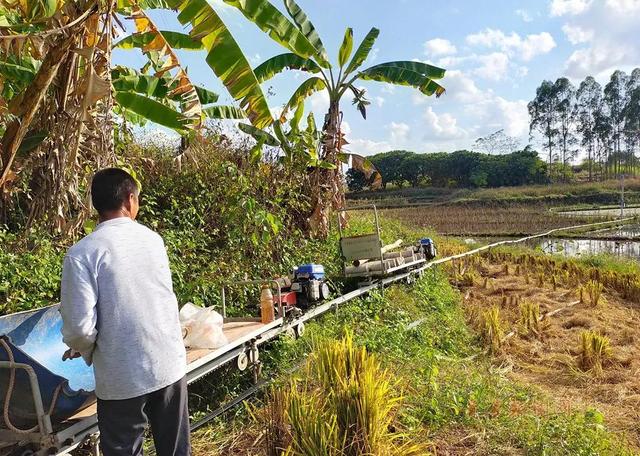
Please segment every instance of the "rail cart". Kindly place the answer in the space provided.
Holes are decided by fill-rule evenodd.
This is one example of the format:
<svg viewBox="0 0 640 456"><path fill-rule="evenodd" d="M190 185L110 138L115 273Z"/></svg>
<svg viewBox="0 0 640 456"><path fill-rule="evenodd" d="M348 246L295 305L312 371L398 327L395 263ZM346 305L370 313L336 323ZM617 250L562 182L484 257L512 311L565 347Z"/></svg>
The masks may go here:
<svg viewBox="0 0 640 456"><path fill-rule="evenodd" d="M81 358L62 362L61 355L68 348L62 341L60 330L62 324L57 305L0 317L0 377L0 396L4 416L0 420L0 456L29 456L62 455L81 448L97 456L99 435L95 399L92 391L94 386L93 371ZM280 286L278 282L269 280L239 282L244 285L270 283L276 291L277 319L265 325L255 318L226 318L222 329L229 342L219 349L187 349L187 382L192 383L224 365L235 361L240 371L252 368L257 373L259 366L259 346L283 334L301 336L306 322L343 303L367 293L380 284L361 288L311 308L301 315L287 314L280 298ZM223 313L226 306L223 291ZM388 278L385 283L398 279Z"/></svg>
<svg viewBox="0 0 640 456"><path fill-rule="evenodd" d="M87 366L81 358L63 361L61 357L67 347L62 341L61 330L62 324L58 304L44 308L0 317L0 396L3 412L0 427L0 456L65 454L81 446L98 455L98 426L95 397L93 391L95 384L92 367ZM259 346L284 332L300 335L304 327L303 321L290 321L282 304L280 283L270 280L235 282L241 285L253 285L270 284L276 291L276 320L265 325L257 318L225 318L223 328L228 343L219 349L187 349L187 382L191 383L224 365L235 360L239 369L243 371L250 367L259 370ZM225 292L223 288L223 316L226 317Z"/></svg>
<svg viewBox="0 0 640 456"><path fill-rule="evenodd" d="M343 273L346 278L362 278L365 284L370 283L377 278L390 276L390 275L418 268L427 261L423 253L410 248L404 252L386 252L381 237L381 232L377 208L374 204L340 209L338 215L339 240L340 250L343 262ZM363 210L371 209L374 215L375 229L372 233L352 236L346 236L342 228L341 217L342 213L352 210Z"/></svg>
<svg viewBox="0 0 640 456"><path fill-rule="evenodd" d="M79 448L97 456L99 435L94 392L95 382L92 369L80 358L63 362L61 356L68 347L62 342L61 329L62 324L57 305L0 317L0 405L3 413L0 419L0 456L30 456L63 455ZM187 349L187 380L190 384L228 363L235 362L239 370L253 369L256 379L260 369L259 346L283 334L297 337L303 335L305 323L346 302L369 293L373 289L420 274L425 266L419 267L425 260L419 259L396 267L384 268L375 280L368 276L369 282L350 292L328 301L315 265L299 270L301 277L296 290L304 297L305 307L287 313L288 292L281 290L280 281L262 280L235 282L239 285L253 285L270 284L275 291L276 319L266 324L255 318L226 318L226 290L222 290L223 331L229 343L218 349ZM384 259L381 251L380 232L376 209L373 205L376 222L376 232L363 241L357 237L340 237L341 249L346 260L370 258L370 251ZM194 428L214 417L212 413L190 427ZM321 298L320 302L309 298L317 293Z"/></svg>

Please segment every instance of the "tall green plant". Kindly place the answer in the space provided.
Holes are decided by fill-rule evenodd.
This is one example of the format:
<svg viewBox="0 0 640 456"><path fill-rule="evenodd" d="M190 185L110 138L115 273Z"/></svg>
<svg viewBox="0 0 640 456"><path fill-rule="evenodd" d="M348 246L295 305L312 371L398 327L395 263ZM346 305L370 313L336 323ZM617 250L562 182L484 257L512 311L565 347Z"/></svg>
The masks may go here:
<svg viewBox="0 0 640 456"><path fill-rule="evenodd" d="M446 70L422 63L413 61L395 61L362 68L370 53L379 34L378 28L372 28L354 52L353 30L348 27L338 52L337 64L333 65L329 62L326 50L313 24L294 0L284 0L285 7L297 28L307 39L301 47L296 43L287 43L291 52L275 56L267 60L253 70L259 82L264 82L287 69L300 70L311 74L294 92L282 111L280 121L284 124L288 112L294 109L308 97L317 92L326 91L329 99L329 108L322 127L322 147L319 160L335 165L333 169L316 167L312 173L313 210L310 216L311 229L322 236L328 233L328 211L344 204L340 165L345 159L341 151L346 142L341 129L342 114L340 104L347 92L353 94L353 103L365 119L368 104L365 91L355 84L359 81L374 81L414 87L426 95L442 95L445 89L435 81L443 78ZM262 26L272 18L268 15L253 16L240 6L243 2L226 1L240 9L246 16ZM310 54L307 45L310 41L314 49ZM271 13L279 18L279 13Z"/></svg>
<svg viewBox="0 0 640 456"><path fill-rule="evenodd" d="M84 192L89 177L96 168L114 164L113 126L117 118L140 124L150 121L175 130L184 135L198 128L204 117L229 118L246 118L257 127L267 127L273 120L264 95L247 59L215 9L204 0L118 0L75 2L27 0L0 2L0 23L3 27L0 51L0 187L3 200L0 209L0 218L6 222L11 205L18 206L12 195L26 189L22 204L27 207L27 222L46 220L53 229L74 232L88 213ZM207 50L206 62L220 79L234 99L240 101L240 108L213 105L218 95L193 84L173 49ZM141 71L120 67L113 68L111 58L117 24L115 13L125 15L135 22L135 32L114 45L126 49L139 48L149 61ZM189 35L158 29L145 11L152 8L176 8L181 23L193 25ZM283 35L295 40L302 36L291 23L292 35L285 29Z"/></svg>

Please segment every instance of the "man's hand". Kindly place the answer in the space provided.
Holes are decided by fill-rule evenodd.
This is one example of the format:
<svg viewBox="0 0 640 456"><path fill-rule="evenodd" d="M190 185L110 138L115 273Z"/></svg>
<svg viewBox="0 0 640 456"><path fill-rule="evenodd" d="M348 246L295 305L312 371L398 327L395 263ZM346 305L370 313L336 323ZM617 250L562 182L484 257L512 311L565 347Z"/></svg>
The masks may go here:
<svg viewBox="0 0 640 456"><path fill-rule="evenodd" d="M69 359L74 359L78 358L82 356L81 353L70 348L62 355L62 360L65 361Z"/></svg>

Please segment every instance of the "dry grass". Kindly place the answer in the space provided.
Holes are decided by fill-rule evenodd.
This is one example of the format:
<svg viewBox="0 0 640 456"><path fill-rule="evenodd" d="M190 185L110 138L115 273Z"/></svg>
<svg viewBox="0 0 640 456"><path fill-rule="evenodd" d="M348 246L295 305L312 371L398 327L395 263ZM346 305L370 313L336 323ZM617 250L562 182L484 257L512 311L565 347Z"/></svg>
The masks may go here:
<svg viewBox="0 0 640 456"><path fill-rule="evenodd" d="M557 402L562 409L571 410L592 407L603 412L610 427L627 435L636 448L640 448L640 377L640 356L640 301L624 297L632 293L628 289L629 281L602 271L597 274L587 270L586 276L600 285L605 280L609 285L603 288L596 286L597 302L607 301L607 306L593 305L589 293L585 290L583 303L578 302L579 293L577 283L587 283L580 270L570 266L555 263L541 264L508 255L501 259L500 254L489 254L485 259L484 270L478 270L479 278L471 288L465 288L465 308L467 316L476 322L472 324L486 338L478 323L483 320L477 316L490 315L499 306L499 315L505 332L516 332L507 344L502 343L498 359L501 363L513 365L512 378L541 388ZM526 284L526 278L529 274L546 277L540 287L535 279ZM519 275L505 275L505 262L509 264L509 270L515 272L519 268ZM484 279L491 280L491 287L483 287ZM544 337L531 337L537 331L544 333ZM547 318L538 319L559 309L563 309ZM553 289L551 275L555 276L556 290ZM545 327L535 328L536 319Z"/></svg>

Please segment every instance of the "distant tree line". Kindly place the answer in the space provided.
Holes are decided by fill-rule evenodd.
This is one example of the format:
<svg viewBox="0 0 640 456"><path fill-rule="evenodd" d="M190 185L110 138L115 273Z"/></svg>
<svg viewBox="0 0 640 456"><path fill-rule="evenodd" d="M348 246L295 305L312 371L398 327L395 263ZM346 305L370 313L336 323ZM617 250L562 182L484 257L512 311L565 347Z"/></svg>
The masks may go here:
<svg viewBox="0 0 640 456"><path fill-rule="evenodd" d="M638 168L637 152L640 145L640 68L636 68L628 75L622 71L615 71L604 88L591 76L586 77L577 88L566 78L559 78L554 82L545 80L537 89L535 99L528 104L531 133L538 132L543 138L541 146L545 152L550 171L568 169L581 150L586 156L584 166L588 171L589 179L605 179L624 174L636 175Z"/></svg>
<svg viewBox="0 0 640 456"><path fill-rule="evenodd" d="M413 186L425 186L463 188L513 186L548 182L546 163L540 159L536 151L526 147L524 150L502 155L494 155L463 150L450 153L417 153L399 150L376 154L368 158L381 174L384 188L389 184L399 187L408 185ZM347 183L351 191L358 191L368 187L369 183L361 172L351 169L347 172Z"/></svg>

